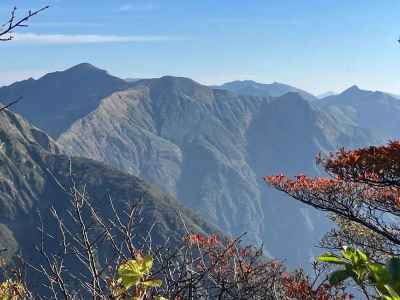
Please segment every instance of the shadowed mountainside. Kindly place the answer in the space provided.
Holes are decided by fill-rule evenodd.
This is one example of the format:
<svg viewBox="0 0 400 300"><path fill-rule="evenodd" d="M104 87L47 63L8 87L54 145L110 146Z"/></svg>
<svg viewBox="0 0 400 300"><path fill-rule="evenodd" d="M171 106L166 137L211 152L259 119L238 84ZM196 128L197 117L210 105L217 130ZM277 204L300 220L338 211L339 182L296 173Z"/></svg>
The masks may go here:
<svg viewBox="0 0 400 300"><path fill-rule="evenodd" d="M101 214L106 216L110 215L109 201L111 197L117 210L124 211L131 204L140 202L143 207L143 222L134 229L138 237L146 235L152 227L151 235L155 244L169 241L176 244L180 243L185 232L183 222L194 231L209 233L217 230L211 226L185 208L172 197L132 175L128 175L98 162L83 158L70 158L61 154L58 145L42 131L32 126L20 116L8 111L3 111L0 115L0 140L1 144L0 155L0 248L8 250L0 254L8 260L19 251L28 259L38 257L33 247L40 243L39 224L39 212L43 217L45 228L51 230L56 227L49 215L49 208L53 207L62 215L66 213L66 209L70 207L70 199L61 186L68 190L73 181L86 188L87 194L92 200L93 206L97 208Z"/></svg>

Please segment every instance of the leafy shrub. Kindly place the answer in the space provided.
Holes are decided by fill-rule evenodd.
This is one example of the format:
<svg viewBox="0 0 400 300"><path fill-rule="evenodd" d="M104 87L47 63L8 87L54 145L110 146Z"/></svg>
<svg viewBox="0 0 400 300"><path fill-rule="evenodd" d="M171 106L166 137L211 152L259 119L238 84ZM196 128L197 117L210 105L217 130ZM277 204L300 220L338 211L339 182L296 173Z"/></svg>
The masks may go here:
<svg viewBox="0 0 400 300"><path fill-rule="evenodd" d="M396 257L393 257L387 260L385 264L375 262L370 260L365 252L359 249L352 247L344 247L340 256L330 253L326 253L318 257L318 261L342 267L329 274L329 282L333 285L337 285L348 279L352 279L359 286L360 286L367 298L369 297L368 289L371 287L374 288L377 294L381 299L388 300L400 300L400 258Z"/></svg>

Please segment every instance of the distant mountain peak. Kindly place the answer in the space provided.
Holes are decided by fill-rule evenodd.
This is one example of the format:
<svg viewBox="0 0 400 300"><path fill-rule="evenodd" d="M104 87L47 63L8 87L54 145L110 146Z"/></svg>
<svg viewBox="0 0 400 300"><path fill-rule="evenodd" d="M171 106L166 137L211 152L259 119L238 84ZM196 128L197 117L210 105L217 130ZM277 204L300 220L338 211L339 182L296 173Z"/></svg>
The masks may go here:
<svg viewBox="0 0 400 300"><path fill-rule="evenodd" d="M346 93L355 93L363 91L356 85L353 85L347 89L344 92L343 90L343 94Z"/></svg>
<svg viewBox="0 0 400 300"><path fill-rule="evenodd" d="M106 72L105 70L98 68L95 66L89 63L81 63L65 70L65 72L77 71L86 72L88 71L93 72L93 71L100 72Z"/></svg>
<svg viewBox="0 0 400 300"><path fill-rule="evenodd" d="M43 76L44 77L39 78L39 80L46 80L52 78L59 78L59 76L63 76L68 78L85 77L110 77L112 76L108 74L108 72L93 65L89 63L81 63L61 71L57 71L48 73ZM122 79L119 80L123 81Z"/></svg>
<svg viewBox="0 0 400 300"><path fill-rule="evenodd" d="M357 91L361 89L357 86L359 85L353 85L348 89L351 90L357 90Z"/></svg>
<svg viewBox="0 0 400 300"><path fill-rule="evenodd" d="M238 94L247 95L266 97L266 96L273 97L279 97L289 92L296 92L300 94L304 98L310 101L317 99L313 95L305 91L289 85L278 82L274 82L269 84L260 83L252 80L238 80L236 81L232 81L215 87L221 89L225 89Z"/></svg>
<svg viewBox="0 0 400 300"><path fill-rule="evenodd" d="M115 77L100 69L88 63L82 63L65 70L49 73L45 75L37 80L32 79L19 82L9 86L0 88L0 99L13 99L20 96L25 99L12 109L21 114L38 127L45 130L51 136L56 137L64 131L78 119L96 109L102 98L106 97L118 90L126 88L129 83L119 78Z"/></svg>
<svg viewBox="0 0 400 300"><path fill-rule="evenodd" d="M194 100L205 103L211 103L214 98L212 89L193 80L189 78L166 75L159 78L145 79L134 82L129 83L130 88L143 87L147 87L151 93L153 98L162 99L175 99L175 100L180 98L175 95L180 95L184 97L190 96Z"/></svg>

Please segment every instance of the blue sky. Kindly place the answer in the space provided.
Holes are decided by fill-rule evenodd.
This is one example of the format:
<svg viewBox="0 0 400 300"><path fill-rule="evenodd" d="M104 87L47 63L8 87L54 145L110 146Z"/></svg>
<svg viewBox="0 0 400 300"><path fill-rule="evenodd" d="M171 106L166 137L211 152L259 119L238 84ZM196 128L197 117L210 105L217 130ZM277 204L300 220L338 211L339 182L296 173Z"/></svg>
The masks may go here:
<svg viewBox="0 0 400 300"><path fill-rule="evenodd" d="M147 1L131 0L78 0L1 0L0 5L0 18L5 21L11 7L16 4L21 14L28 8L38 8L42 5L50 4L51 8L33 20L28 28L24 28L17 33L15 41L0 44L1 65L0 74L0 85L31 77L37 77L47 72L61 70L82 62L89 62L120 77L158 77L166 74L189 77L206 84L216 84L237 79L249 79L267 83L276 81L290 84L317 94L329 91L340 91L355 83L365 89L400 93L400 44L396 42L400 34L400 0L266 0L260 1L244 0L151 0Z"/></svg>

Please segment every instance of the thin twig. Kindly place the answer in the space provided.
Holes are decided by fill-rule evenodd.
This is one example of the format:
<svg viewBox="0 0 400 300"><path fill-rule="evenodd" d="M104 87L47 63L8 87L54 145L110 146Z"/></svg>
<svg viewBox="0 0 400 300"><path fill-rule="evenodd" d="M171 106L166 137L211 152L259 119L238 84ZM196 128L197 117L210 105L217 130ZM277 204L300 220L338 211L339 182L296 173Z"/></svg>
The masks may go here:
<svg viewBox="0 0 400 300"><path fill-rule="evenodd" d="M29 19L47 9L51 6L47 5L35 11L33 11L29 10L27 15L21 19L17 19L16 15L17 7L15 7L12 9L10 17L8 21L0 27L1 28L6 28L2 31L0 31L0 41L9 41L13 39L13 30L19 27L29 27L26 23ZM9 33L9 36L4 38L3 36L8 35Z"/></svg>

